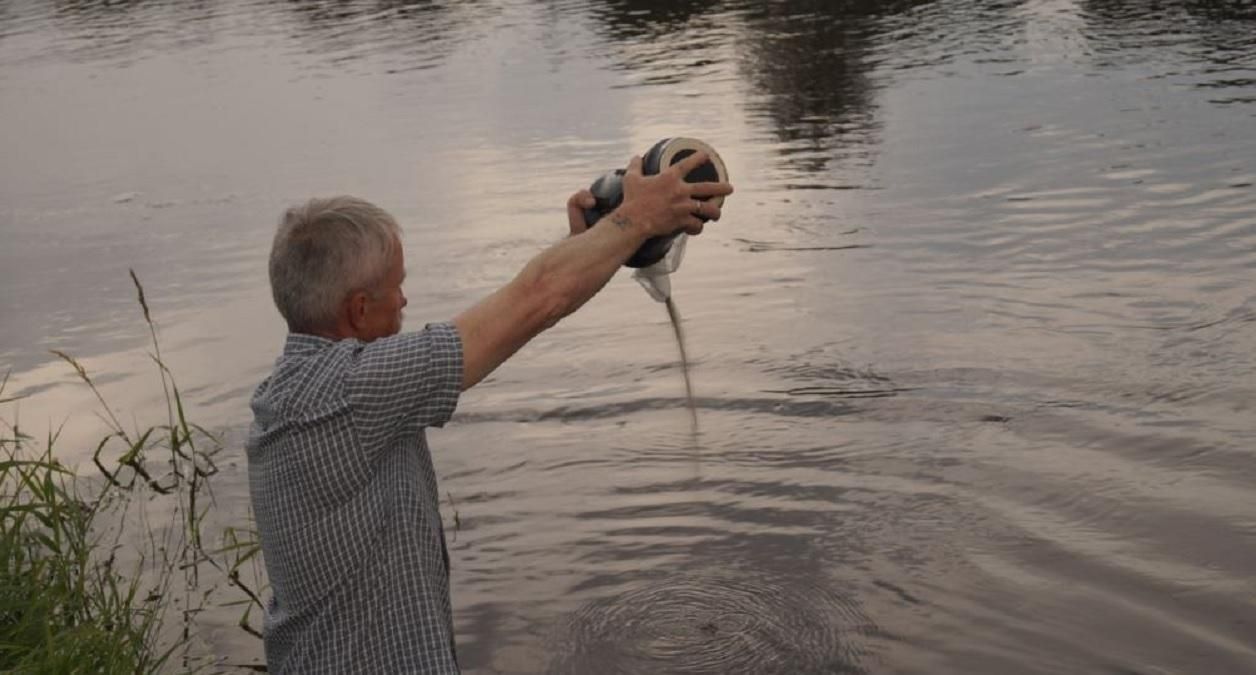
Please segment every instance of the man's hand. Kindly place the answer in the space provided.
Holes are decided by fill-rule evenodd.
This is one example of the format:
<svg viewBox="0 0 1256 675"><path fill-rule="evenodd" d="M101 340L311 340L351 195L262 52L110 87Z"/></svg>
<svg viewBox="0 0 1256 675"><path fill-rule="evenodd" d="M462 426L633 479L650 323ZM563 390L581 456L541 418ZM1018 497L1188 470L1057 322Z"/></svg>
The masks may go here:
<svg viewBox="0 0 1256 675"><path fill-rule="evenodd" d="M569 221L570 236L575 236L588 229L584 216L584 210L592 208L597 204L595 198L589 190L585 189L577 192L570 197L567 203L567 210Z"/></svg>
<svg viewBox="0 0 1256 675"><path fill-rule="evenodd" d="M710 182L688 183L683 179L686 175L709 160L707 152L697 151L653 176L644 176L642 172L642 160L640 156L633 156L624 178L624 203L607 218L621 227L628 225L642 228L648 236L670 235L680 229L694 236L702 231L705 220L720 220L721 208L705 199L730 195L733 191L732 185L724 182Z"/></svg>
<svg viewBox="0 0 1256 675"><path fill-rule="evenodd" d="M534 257L511 282L453 319L463 345L463 389L473 387L536 335L585 303L613 277L627 258L650 236L669 235L681 229L694 235L702 231L703 219L718 220L721 214L717 204L701 200L731 194L734 188L728 183L686 183L683 177L709 159L705 153L697 152L655 176L642 176L642 158L634 157L625 176L625 203L603 219L610 222L587 232L582 209L593 206L594 196L586 189L572 195L566 203L571 235Z"/></svg>

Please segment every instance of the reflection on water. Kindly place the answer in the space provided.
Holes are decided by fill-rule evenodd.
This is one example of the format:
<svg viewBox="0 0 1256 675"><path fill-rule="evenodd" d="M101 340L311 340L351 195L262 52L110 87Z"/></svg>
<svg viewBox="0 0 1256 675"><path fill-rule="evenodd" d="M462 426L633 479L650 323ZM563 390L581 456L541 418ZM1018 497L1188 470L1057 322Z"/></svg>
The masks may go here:
<svg viewBox="0 0 1256 675"><path fill-rule="evenodd" d="M68 460L95 439L91 399L45 351L55 347L82 356L117 409L140 416L158 400L126 269L136 267L162 328L163 348L199 421L240 438L250 388L263 377L283 338L266 290L265 256L274 220L285 205L313 194L356 192L394 210L407 228L411 327L448 317L499 283L563 230L562 204L569 193L665 135L697 135L717 146L739 180L723 220L695 243L673 286L682 305L701 433L693 435L668 317L632 283L618 282L464 398L454 424L432 435L441 480L460 516L452 550L460 655L468 672L865 672L869 673L1256 672L1256 472L1253 416L1256 314L1256 34L1252 3L1238 1L994 0L971 2L538 0L298 2L160 0L0 3L0 282L0 369L12 368L24 425L65 418ZM226 610L205 617L205 641L235 661L261 658ZM245 517L241 450L231 441L218 495L227 519Z"/></svg>
<svg viewBox="0 0 1256 675"><path fill-rule="evenodd" d="M298 20L292 35L312 53L323 55L328 59L323 65L333 65L339 69L348 68L354 61L370 57L381 57L389 63L388 72L436 67L446 57L464 43L481 37L485 23L491 23L495 13L486 2L434 2L427 0L356 2L349 3L326 0L320 2L294 2L286 4L285 10Z"/></svg>
<svg viewBox="0 0 1256 675"><path fill-rule="evenodd" d="M752 98L749 113L772 121L779 151L794 171L812 178L839 167L865 169L871 164L877 122L872 74L876 43L887 31L886 18L927 3L918 1L830 3L817 0L791 3L765 3L746 12L746 36L763 36L741 42L745 52L739 55L747 82L759 95Z"/></svg>
<svg viewBox="0 0 1256 675"><path fill-rule="evenodd" d="M1166 79L1216 91L1208 100L1217 105L1250 104L1256 101L1251 95L1252 69L1256 64L1256 53L1252 48L1252 35L1256 25L1256 9L1251 3L1231 1L1215 2L1199 0L1152 5L1122 0L1087 0L1081 3L1101 63L1124 64L1140 62L1153 68L1152 79ZM1178 61L1183 56L1203 66L1182 70Z"/></svg>

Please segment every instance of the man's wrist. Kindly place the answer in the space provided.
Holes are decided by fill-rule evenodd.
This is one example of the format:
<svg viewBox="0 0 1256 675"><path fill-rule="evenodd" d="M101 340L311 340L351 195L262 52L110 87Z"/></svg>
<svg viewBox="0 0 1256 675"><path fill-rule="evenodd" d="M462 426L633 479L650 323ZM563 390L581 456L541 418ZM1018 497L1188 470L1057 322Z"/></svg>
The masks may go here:
<svg viewBox="0 0 1256 675"><path fill-rule="evenodd" d="M623 204L606 217L608 223L623 232L642 238L648 237L650 230L650 224L639 209L630 204Z"/></svg>

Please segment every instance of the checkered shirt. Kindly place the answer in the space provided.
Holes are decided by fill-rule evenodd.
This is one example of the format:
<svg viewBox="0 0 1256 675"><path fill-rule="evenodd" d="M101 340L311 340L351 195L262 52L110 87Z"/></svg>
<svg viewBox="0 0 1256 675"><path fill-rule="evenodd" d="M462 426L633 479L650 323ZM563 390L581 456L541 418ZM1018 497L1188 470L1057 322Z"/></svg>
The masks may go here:
<svg viewBox="0 0 1256 675"><path fill-rule="evenodd" d="M439 510L439 492L424 429L445 424L455 410L462 383L462 344L453 325L441 322L416 333L406 333L365 343L354 339L336 341L304 334L290 334L271 375L257 388L251 403L255 418L247 445L250 491L272 593L264 619L264 647L270 673L457 673L448 578L448 560Z"/></svg>

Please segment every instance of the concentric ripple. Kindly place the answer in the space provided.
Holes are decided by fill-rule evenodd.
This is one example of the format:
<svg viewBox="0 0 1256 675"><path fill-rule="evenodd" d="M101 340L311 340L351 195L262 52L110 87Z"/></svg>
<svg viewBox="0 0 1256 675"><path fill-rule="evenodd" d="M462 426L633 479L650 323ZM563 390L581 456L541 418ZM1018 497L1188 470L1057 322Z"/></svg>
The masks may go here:
<svg viewBox="0 0 1256 675"><path fill-rule="evenodd" d="M687 673L756 674L861 673L862 637L878 632L853 599L833 592L829 587L804 580L722 574L674 577L593 602L572 614L555 643L551 673Z"/></svg>

